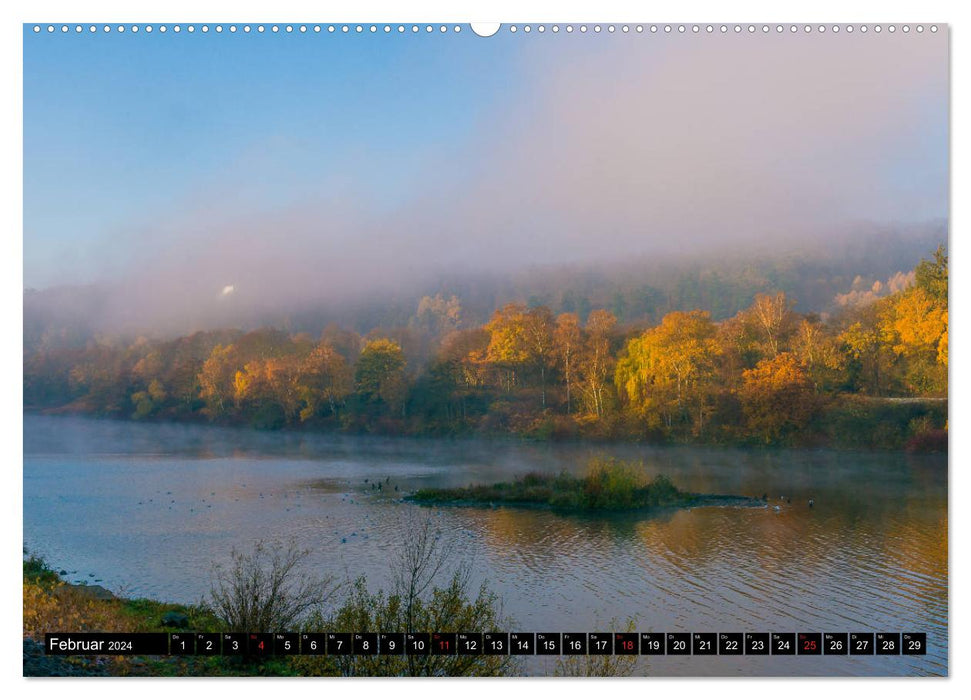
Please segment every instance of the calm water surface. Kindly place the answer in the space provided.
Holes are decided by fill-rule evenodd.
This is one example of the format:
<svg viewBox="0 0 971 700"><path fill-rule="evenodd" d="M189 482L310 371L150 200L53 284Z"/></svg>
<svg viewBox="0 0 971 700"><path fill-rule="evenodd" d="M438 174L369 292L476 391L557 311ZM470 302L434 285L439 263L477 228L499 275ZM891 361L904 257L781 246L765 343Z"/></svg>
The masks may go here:
<svg viewBox="0 0 971 700"><path fill-rule="evenodd" d="M226 561L233 546L248 548L255 540L294 538L313 553L313 565L351 579L364 574L375 587L388 585L388 559L405 539L416 511L433 514L443 535L503 599L503 612L523 631L611 631L633 616L639 631L923 631L928 633L928 655L921 657L653 657L639 661L637 673L667 675L947 674L947 461L945 457L821 451L753 451L720 449L535 445L507 442L443 441L265 433L197 426L151 425L81 418L24 416L24 544L78 581L95 582L121 594L192 603L205 596L213 563ZM539 510L476 508L428 509L400 502L400 495L421 487L490 482L530 471L581 471L590 455L605 453L643 460L652 472L668 474L681 489L762 496L781 508L694 508L654 516L567 516ZM527 670L543 674L553 662L533 658Z"/></svg>

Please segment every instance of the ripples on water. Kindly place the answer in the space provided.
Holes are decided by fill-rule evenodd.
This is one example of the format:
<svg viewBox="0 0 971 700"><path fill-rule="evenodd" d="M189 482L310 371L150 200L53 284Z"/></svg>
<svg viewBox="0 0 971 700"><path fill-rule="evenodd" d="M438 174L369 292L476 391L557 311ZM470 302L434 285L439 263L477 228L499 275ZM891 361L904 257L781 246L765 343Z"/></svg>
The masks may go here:
<svg viewBox="0 0 971 700"><path fill-rule="evenodd" d="M810 451L757 451L621 446L602 449L620 457L640 459L687 490L755 495L767 492L773 508L701 508L665 512L654 516L569 516L538 510L475 508L427 509L393 501L413 488L495 481L529 471L580 470L595 449L587 447L266 434L194 426L148 425L86 419L25 416L24 513L25 544L79 580L101 579L105 587L126 594L197 603L207 591L212 563L260 538L293 538L313 551L315 565L351 579L365 574L373 585L387 585L388 566L415 511L431 512L445 537L502 598L504 612L521 631L608 631L634 617L639 631L927 631L927 657L654 657L639 660L638 673L706 675L947 674L947 460L942 457ZM551 662L534 658L528 669L543 673Z"/></svg>

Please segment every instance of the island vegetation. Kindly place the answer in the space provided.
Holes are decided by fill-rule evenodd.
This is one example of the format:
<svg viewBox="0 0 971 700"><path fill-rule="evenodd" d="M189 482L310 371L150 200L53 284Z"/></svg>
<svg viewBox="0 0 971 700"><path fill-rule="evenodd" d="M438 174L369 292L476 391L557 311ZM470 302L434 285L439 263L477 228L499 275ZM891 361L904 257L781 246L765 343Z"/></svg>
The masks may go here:
<svg viewBox="0 0 971 700"><path fill-rule="evenodd" d="M642 510L712 504L729 504L764 505L764 501L742 497L688 493L677 488L668 477L662 475L650 476L642 463L635 463L613 458L595 458L589 462L584 475L576 476L563 472L557 474L529 473L511 481L457 488L435 489L422 489L409 496L408 500L427 505L472 505L542 507L571 512L592 512Z"/></svg>
<svg viewBox="0 0 971 700"><path fill-rule="evenodd" d="M943 246L912 270L872 284L857 281L825 312L797 312L794 299L780 289L765 285L736 313L704 294L716 309L671 308L673 296L654 290L635 309L626 297L598 309L566 292L556 305L536 299L504 304L483 324L467 319L460 297L443 293L421 298L412 317L402 325L358 331L330 324L318 336L272 328L202 331L173 339L98 336L76 344L50 333L36 338L24 356L24 409L146 420L198 421L270 429L336 430L394 435L511 435L539 439L639 440L655 442L946 450L948 367L948 265Z"/></svg>

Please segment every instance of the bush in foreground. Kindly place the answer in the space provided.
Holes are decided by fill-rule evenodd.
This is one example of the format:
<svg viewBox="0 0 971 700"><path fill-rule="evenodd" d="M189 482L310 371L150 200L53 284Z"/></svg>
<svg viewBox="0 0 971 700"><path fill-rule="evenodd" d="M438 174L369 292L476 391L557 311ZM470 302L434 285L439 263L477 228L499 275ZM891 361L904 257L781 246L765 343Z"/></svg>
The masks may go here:
<svg viewBox="0 0 971 700"><path fill-rule="evenodd" d="M219 566L215 568L208 604L229 631L268 632L295 629L304 619L327 603L339 587L332 576L317 576L301 571L309 554L308 550L301 550L292 542L285 546L272 546L260 540L249 554L234 549L231 556L232 562L228 569Z"/></svg>
<svg viewBox="0 0 971 700"><path fill-rule="evenodd" d="M358 578L339 608L330 617L312 616L307 628L316 631L324 629L342 632L423 632L436 631L489 632L509 629L510 623L501 616L499 598L483 584L476 590L471 586L469 566L457 560L456 550L442 541L438 529L427 515L422 514L405 523L404 531L409 533L409 540L392 560L390 573L392 582L390 591L369 591L365 577ZM342 656L298 657L294 662L295 669L306 675L375 676L499 676L514 673L518 663L514 656L428 655L383 656ZM435 581L447 581L444 586L435 585Z"/></svg>

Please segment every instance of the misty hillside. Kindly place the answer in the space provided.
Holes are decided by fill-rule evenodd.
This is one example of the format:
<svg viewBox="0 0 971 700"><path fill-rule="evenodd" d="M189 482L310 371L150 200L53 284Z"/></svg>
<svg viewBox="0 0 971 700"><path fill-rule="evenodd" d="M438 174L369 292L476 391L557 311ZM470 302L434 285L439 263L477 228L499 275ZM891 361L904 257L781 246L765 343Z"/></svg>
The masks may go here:
<svg viewBox="0 0 971 700"><path fill-rule="evenodd" d="M463 326L482 325L494 310L511 301L549 307L554 313L574 312L584 319L591 309L608 308L623 325L651 325L669 311L709 308L715 320L728 318L749 305L757 292L784 291L800 312L828 312L838 307L837 295L869 290L875 282L884 283L898 273L906 273L947 238L946 223L902 230L869 230L819 250L819 241L805 240L800 251L759 255L736 250L688 250L661 258L642 256L617 262L519 267L507 272L425 273L386 289L334 301L324 298L293 298L282 302L199 299L190 312L157 317L160 299L149 309L140 308L141 293L133 295L122 285L59 286L41 290L24 290L24 348L28 351L39 348L80 347L98 335L167 338L202 330L233 327L245 330L267 326L318 336L331 323L362 333L405 326L414 318L421 297L438 294L459 298Z"/></svg>

